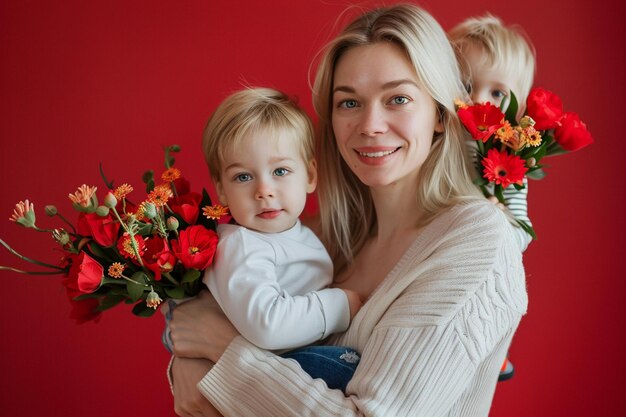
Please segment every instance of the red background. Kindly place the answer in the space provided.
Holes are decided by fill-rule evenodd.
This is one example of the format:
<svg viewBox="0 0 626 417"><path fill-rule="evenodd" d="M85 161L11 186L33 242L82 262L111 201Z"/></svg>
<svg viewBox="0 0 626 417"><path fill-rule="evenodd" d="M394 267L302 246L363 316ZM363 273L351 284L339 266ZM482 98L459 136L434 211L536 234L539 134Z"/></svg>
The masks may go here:
<svg viewBox="0 0 626 417"><path fill-rule="evenodd" d="M225 95L244 84L273 86L298 96L305 109L311 111L308 69L317 50L328 39L347 0L217 1L9 1L0 1L0 178L3 184L0 200L0 236L17 249L45 261L56 262L58 255L50 238L7 222L15 203L27 198L35 202L40 226L57 225L43 214L44 205L55 203L66 216L75 216L66 196L83 182L105 188L97 172L101 160L109 177L141 188L140 176L147 168L162 169L162 146L176 142L184 147L177 163L197 190L210 183L200 150L200 136L208 115ZM618 109L624 96L624 2L617 1L528 0L524 2L427 0L421 3L448 29L466 17L490 11L510 23L521 23L537 47L538 69L536 84L560 93L567 109L577 111L595 135L596 144L579 152L553 159L546 179L531 184L530 210L539 238L525 254L530 303L511 349L511 357L517 368L515 379L498 385L491 416L555 416L626 415L623 378L626 367L617 336L625 327L622 299L626 288L619 259L624 253L624 166L621 155L622 124ZM172 402L164 375L168 355L160 345L161 317L136 318L125 305L105 314L100 323L77 326L68 319L69 306L58 279L0 272L2 299L0 306L0 414L9 416L172 416ZM0 264L26 267L2 249Z"/></svg>

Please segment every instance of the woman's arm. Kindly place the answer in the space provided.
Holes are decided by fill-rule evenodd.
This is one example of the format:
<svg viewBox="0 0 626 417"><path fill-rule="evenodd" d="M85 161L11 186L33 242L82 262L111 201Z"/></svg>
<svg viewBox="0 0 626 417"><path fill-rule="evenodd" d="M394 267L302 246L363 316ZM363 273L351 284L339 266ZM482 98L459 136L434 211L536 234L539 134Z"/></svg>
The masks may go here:
<svg viewBox="0 0 626 417"><path fill-rule="evenodd" d="M174 409L177 415L184 417L215 417L221 415L212 405L200 392L197 388L197 384L213 365L210 361L204 359L180 358L175 357L172 361L170 369L171 373L170 377L177 382L172 385L172 391L174 398Z"/></svg>
<svg viewBox="0 0 626 417"><path fill-rule="evenodd" d="M500 365L525 307L524 275L519 252L502 215L485 203L484 207L468 206L453 222L446 218L442 222L448 226L445 238L439 240L438 249L423 262L416 261L413 278L406 276L411 283L388 307L368 305L366 315L376 315L379 309L382 314L371 334L357 334L351 339L362 352L361 361L345 395L337 390L329 390L322 381L312 379L295 363L258 348L240 337L235 338L211 371L201 381L199 387L206 397L226 416L351 416L370 415L374 416L405 415L422 416L445 415L457 407L473 407L485 415L490 405ZM359 322L356 328L367 328L368 324ZM497 225L489 219L499 218ZM241 392L248 393L242 399Z"/></svg>

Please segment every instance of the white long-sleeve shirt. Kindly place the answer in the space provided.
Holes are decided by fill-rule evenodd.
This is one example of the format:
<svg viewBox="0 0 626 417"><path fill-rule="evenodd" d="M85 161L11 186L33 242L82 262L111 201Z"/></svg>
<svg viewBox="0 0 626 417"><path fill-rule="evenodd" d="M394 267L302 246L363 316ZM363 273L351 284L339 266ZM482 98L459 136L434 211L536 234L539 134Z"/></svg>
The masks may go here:
<svg viewBox="0 0 626 417"><path fill-rule="evenodd" d="M332 281L332 262L323 245L315 235L298 221L291 229L280 233L261 233L235 225L224 224L218 226L219 241L213 266L207 269L203 280L231 322L244 337L257 346L273 350L293 348L313 343L334 333L346 330L350 319L348 299L342 289L326 288Z"/></svg>
<svg viewBox="0 0 626 417"><path fill-rule="evenodd" d="M424 229L358 313L345 333L332 336L326 343L347 346L361 352L361 360L346 393L328 389L322 380L314 380L293 361L254 346L241 337L236 337L217 363L198 385L202 393L226 416L256 416L260 417L315 416L329 417L344 416L418 416L430 417L445 416L484 417L488 415L499 372L514 333L527 306L527 297L521 253L512 229L503 213L493 205L485 201L461 204L441 214Z"/></svg>

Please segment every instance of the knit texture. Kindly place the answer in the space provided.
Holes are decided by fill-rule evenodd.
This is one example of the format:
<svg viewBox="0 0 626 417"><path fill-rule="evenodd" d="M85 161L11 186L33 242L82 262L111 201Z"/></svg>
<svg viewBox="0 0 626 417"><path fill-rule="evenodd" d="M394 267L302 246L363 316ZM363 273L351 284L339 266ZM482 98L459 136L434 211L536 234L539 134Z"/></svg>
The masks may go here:
<svg viewBox="0 0 626 417"><path fill-rule="evenodd" d="M281 358L237 336L217 363L198 385L203 394L226 416L428 416L487 416L495 389L499 370L514 333L527 306L527 299L521 253L512 229L505 216L492 204L481 201L459 205L441 214L425 228L355 317L348 330L329 339L328 344L349 346L362 353L361 361L345 395L341 391L328 389L322 380L313 380L295 361Z"/></svg>

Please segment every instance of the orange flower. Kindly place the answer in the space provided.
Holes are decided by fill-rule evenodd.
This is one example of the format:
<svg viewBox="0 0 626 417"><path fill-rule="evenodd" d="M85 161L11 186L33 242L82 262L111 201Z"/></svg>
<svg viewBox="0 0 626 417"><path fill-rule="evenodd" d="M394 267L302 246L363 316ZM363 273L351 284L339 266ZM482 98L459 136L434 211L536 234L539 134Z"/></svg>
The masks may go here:
<svg viewBox="0 0 626 417"><path fill-rule="evenodd" d="M203 207L203 215L209 219L218 220L223 216L228 215L229 213L228 207L217 204L217 205Z"/></svg>
<svg viewBox="0 0 626 417"><path fill-rule="evenodd" d="M126 267L127 266L119 262L114 262L108 269L108 275L114 278L121 278L123 272Z"/></svg>
<svg viewBox="0 0 626 417"><path fill-rule="evenodd" d="M454 98L454 104L457 108L458 109L464 109L468 107L468 105L460 99L456 98L455 100Z"/></svg>
<svg viewBox="0 0 626 417"><path fill-rule="evenodd" d="M522 134L524 141L530 145L535 147L541 145L542 138L540 132L536 130L532 125L522 129Z"/></svg>
<svg viewBox="0 0 626 417"><path fill-rule="evenodd" d="M171 182L175 181L181 177L181 171L178 169L173 167L166 170L166 171L162 173L161 177L164 181Z"/></svg>
<svg viewBox="0 0 626 417"><path fill-rule="evenodd" d="M496 136L501 142L505 143L513 139L514 139L515 133L515 132L508 121L505 121L503 125L498 129L497 129L495 134Z"/></svg>
<svg viewBox="0 0 626 417"><path fill-rule="evenodd" d="M164 184L166 185L161 185L154 188L150 193L146 199L157 207L162 207L166 205L169 198L173 197L173 194L168 184Z"/></svg>
<svg viewBox="0 0 626 417"><path fill-rule="evenodd" d="M93 187L82 184L77 190L74 194L69 194L68 196L72 202L83 207L88 207L91 201L91 199L95 193L98 187Z"/></svg>
<svg viewBox="0 0 626 417"><path fill-rule="evenodd" d="M126 183L118 187L114 190L113 195L119 200L123 199L129 194L133 191L133 187Z"/></svg>

